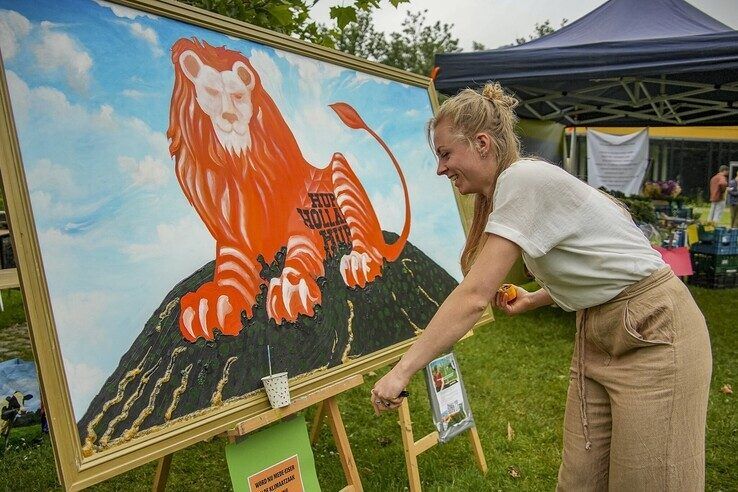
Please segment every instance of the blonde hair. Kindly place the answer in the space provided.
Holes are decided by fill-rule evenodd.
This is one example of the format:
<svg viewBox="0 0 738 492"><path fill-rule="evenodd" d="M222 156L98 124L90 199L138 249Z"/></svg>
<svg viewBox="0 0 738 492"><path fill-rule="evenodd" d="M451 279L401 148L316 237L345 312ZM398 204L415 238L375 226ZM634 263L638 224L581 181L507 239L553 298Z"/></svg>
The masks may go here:
<svg viewBox="0 0 738 492"><path fill-rule="evenodd" d="M453 138L467 141L472 147L476 135L480 133L488 133L492 140L492 148L498 164L493 183L496 183L499 174L520 158L520 142L515 132L518 119L513 110L519 104L514 96L505 91L499 83L486 83L481 90L466 89L443 102L434 118L429 121L427 128L427 135L433 149L432 133L441 122L447 122ZM492 197L478 193L475 200L473 219L461 257L462 273L467 274L483 245L483 234L487 219L492 210Z"/></svg>

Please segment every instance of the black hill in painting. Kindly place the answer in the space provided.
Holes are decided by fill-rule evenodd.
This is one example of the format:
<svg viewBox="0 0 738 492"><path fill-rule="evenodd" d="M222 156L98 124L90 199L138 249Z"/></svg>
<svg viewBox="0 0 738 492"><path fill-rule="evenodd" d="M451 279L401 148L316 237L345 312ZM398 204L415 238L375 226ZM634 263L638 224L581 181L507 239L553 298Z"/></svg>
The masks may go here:
<svg viewBox="0 0 738 492"><path fill-rule="evenodd" d="M243 328L238 336L226 336L218 333L213 341L200 340L191 343L183 339L178 325L179 299L213 277L214 261L207 264L174 287L148 321L113 373L107 380L78 423L84 454L88 456L96 452L132 439L149 429L162 427L195 412L216 408L229 399L240 398L261 389L261 378L269 373L266 346L271 346L273 372L287 371L291 377L336 366L355 358L367 355L416 336L428 323L440 304L457 285L456 280L411 243L407 243L400 257L396 261L384 264L382 276L363 288L349 289L342 280L338 266L343 252L326 259L326 277L319 279L323 300L313 317L300 316L296 322L279 325L266 317L263 290L251 319L242 318ZM267 280L278 275L281 270L280 254L272 265L263 264L262 276ZM397 234L384 232L385 240L390 244L397 239Z"/></svg>

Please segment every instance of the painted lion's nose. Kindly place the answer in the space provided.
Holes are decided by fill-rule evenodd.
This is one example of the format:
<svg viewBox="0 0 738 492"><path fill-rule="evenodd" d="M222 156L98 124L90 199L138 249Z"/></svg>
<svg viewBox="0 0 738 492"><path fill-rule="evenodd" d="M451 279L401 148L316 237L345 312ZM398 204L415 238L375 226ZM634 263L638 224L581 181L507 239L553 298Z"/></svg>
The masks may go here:
<svg viewBox="0 0 738 492"><path fill-rule="evenodd" d="M225 112L222 114L222 118L226 120L228 122L232 124L238 119L237 115L231 112Z"/></svg>

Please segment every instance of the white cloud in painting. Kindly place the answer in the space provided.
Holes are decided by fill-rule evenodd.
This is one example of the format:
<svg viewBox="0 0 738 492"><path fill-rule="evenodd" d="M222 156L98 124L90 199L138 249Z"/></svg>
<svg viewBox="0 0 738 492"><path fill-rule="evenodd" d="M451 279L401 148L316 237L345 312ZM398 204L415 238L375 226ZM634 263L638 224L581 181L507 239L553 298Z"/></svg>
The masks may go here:
<svg viewBox="0 0 738 492"><path fill-rule="evenodd" d="M200 265L204 261L214 258L215 250L214 240L198 217L194 213L180 219L174 223L156 225L156 237L146 243L132 244L125 246L124 251L128 256L130 260L135 262L166 259L178 261L189 268L189 274L192 270L192 265Z"/></svg>
<svg viewBox="0 0 738 492"><path fill-rule="evenodd" d="M132 9L132 8L110 3L102 0L94 0L96 4L103 7L111 9L114 15L121 18L126 18L132 20L136 19L138 17L147 17L151 19L158 19L155 15L148 13Z"/></svg>
<svg viewBox="0 0 738 492"><path fill-rule="evenodd" d="M33 129L27 129L38 136L48 136L47 141L70 142L82 135L98 142L98 148L110 144L127 145L133 148L145 150L155 158L163 160L169 159L168 144L165 133L152 130L145 122L138 118L119 115L111 105L103 104L95 110L89 110L80 105L70 103L65 94L56 89L44 86L31 88L12 71L7 71L14 114L17 120L27 121L31 113L36 124ZM64 125L59 125L60 120Z"/></svg>
<svg viewBox="0 0 738 492"><path fill-rule="evenodd" d="M106 375L99 367L81 362L77 363L73 362L68 359L64 359L64 366L72 402L73 406L75 420L79 419L83 416L92 400L99 392L106 379Z"/></svg>
<svg viewBox="0 0 738 492"><path fill-rule="evenodd" d="M171 172L169 168L160 160L156 159L147 154L143 159L139 160L126 156L122 156L118 157L118 164L121 169L128 174L134 186L154 188L164 185L167 181Z"/></svg>
<svg viewBox="0 0 738 492"><path fill-rule="evenodd" d="M286 100L283 93L283 77L279 68L271 56L262 50L256 49L251 51L249 59L255 70L258 74L263 86L278 106L279 108L284 107Z"/></svg>
<svg viewBox="0 0 738 492"><path fill-rule="evenodd" d="M134 37L141 39L148 43L153 54L157 57L163 56L164 52L159 43L158 35L153 28L144 26L137 22L133 22L128 26L130 31Z"/></svg>
<svg viewBox="0 0 738 492"><path fill-rule="evenodd" d="M350 87L354 87L358 88L366 83L371 82L380 84L385 85L389 85L392 81L389 79L380 77L362 72L357 70L355 73L355 77L350 81Z"/></svg>
<svg viewBox="0 0 738 492"><path fill-rule="evenodd" d="M0 48L3 57L6 62L15 57L20 47L20 41L30 33L31 29L31 23L27 18L15 11L9 10L0 10Z"/></svg>
<svg viewBox="0 0 738 492"><path fill-rule="evenodd" d="M75 186L71 170L67 167L54 163L48 159L39 159L31 166L26 176L29 187L31 191L45 191L50 192L58 196L69 196L74 194Z"/></svg>
<svg viewBox="0 0 738 492"><path fill-rule="evenodd" d="M133 89L125 89L120 93L124 96L133 99L137 99L135 100L141 99L146 96L146 94L140 91Z"/></svg>
<svg viewBox="0 0 738 492"><path fill-rule="evenodd" d="M61 71L65 74L67 82L74 89L81 92L88 88L90 81L90 73L93 63L91 56L73 39L67 34L55 31L50 24L43 24L39 43L33 46L32 50L35 56L37 65L44 70L53 72Z"/></svg>
<svg viewBox="0 0 738 492"><path fill-rule="evenodd" d="M287 61L292 65L297 68L300 79L299 86L305 97L319 98L325 85L332 79L338 78L346 69L342 67L326 62L312 59L285 51L277 50L276 54Z"/></svg>

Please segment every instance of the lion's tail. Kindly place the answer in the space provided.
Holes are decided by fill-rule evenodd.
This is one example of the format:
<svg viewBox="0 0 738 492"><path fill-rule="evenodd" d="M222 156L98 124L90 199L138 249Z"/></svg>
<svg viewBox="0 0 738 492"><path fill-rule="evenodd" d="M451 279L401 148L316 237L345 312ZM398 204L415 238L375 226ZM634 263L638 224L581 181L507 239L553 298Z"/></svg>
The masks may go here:
<svg viewBox="0 0 738 492"><path fill-rule="evenodd" d="M392 244L387 244L383 254L386 260L393 261L398 258L408 240L411 222L409 193L406 181L401 168L394 155L384 141L370 128L366 124L354 108L348 104L339 102L329 105L349 128L365 130L376 139L389 156L399 176L401 182L404 195L405 207L405 219L403 229L398 239Z"/></svg>

